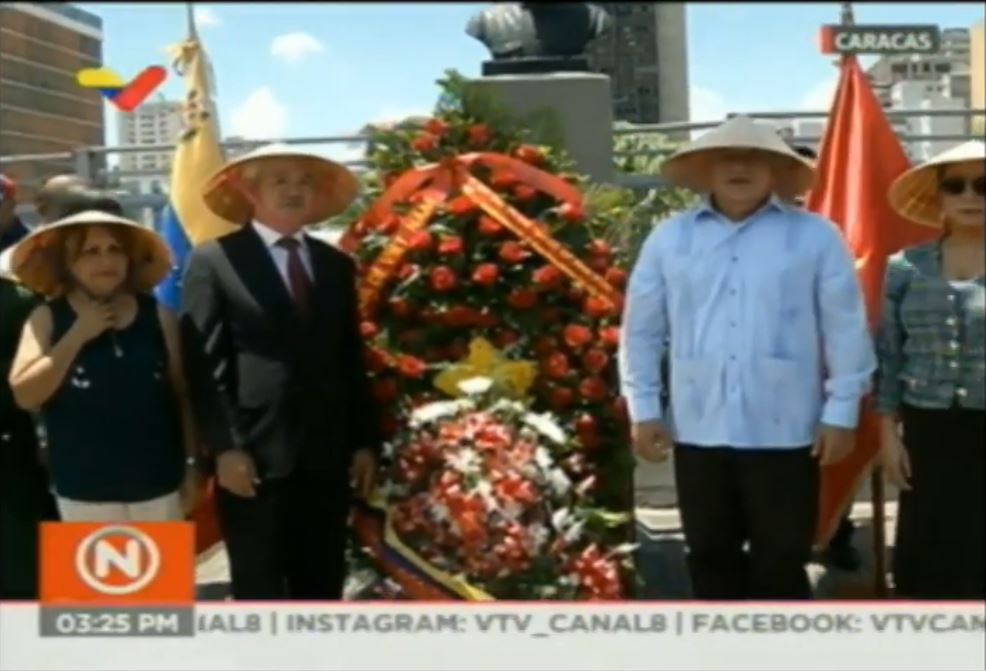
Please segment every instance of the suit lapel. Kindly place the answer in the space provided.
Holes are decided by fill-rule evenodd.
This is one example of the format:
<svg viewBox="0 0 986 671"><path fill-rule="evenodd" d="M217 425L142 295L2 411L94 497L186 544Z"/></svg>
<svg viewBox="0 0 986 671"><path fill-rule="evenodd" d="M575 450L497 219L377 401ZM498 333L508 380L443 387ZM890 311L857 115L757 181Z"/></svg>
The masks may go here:
<svg viewBox="0 0 986 671"><path fill-rule="evenodd" d="M249 225L238 233L228 237L237 272L241 280L253 297L273 319L297 319L294 302L266 245L257 232Z"/></svg>

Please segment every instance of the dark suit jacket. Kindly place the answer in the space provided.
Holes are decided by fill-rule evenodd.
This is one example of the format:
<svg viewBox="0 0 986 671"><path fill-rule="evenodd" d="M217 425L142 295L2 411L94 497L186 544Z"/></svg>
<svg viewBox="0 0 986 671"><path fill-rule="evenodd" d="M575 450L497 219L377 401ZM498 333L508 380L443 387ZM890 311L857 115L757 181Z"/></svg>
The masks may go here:
<svg viewBox="0 0 986 671"><path fill-rule="evenodd" d="M199 430L211 455L239 447L253 455L261 478L285 477L296 468L345 478L353 451L362 448L376 449L379 444L377 415L364 364L355 285L355 265L347 255L312 237L306 237L313 269L312 316L306 323L298 315L289 292L261 237L251 226L195 248L188 261L182 285L182 319L185 366Z"/></svg>

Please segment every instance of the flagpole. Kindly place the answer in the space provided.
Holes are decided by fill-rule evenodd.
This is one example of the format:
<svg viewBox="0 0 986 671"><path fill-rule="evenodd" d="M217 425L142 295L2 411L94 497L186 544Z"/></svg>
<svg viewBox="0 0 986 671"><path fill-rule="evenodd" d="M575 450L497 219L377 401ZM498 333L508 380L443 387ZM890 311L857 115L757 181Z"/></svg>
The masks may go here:
<svg viewBox="0 0 986 671"><path fill-rule="evenodd" d="M886 598L887 594L886 570L885 497L885 488L882 470L877 462L871 470L870 478L872 514L872 550L874 578L874 590L876 598ZM850 26L855 24L852 2L841 2L841 10L840 23L844 26Z"/></svg>

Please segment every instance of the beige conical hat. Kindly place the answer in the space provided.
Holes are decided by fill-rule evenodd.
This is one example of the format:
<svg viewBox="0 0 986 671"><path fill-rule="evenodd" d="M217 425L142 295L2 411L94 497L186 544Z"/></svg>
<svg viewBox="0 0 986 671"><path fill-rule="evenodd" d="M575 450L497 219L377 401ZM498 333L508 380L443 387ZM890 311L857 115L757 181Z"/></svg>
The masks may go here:
<svg viewBox="0 0 986 671"><path fill-rule="evenodd" d="M344 166L316 154L294 148L286 144L275 143L263 146L236 158L228 163L209 179L203 192L204 201L214 213L229 221L242 224L248 222L253 217L253 206L244 196L234 183L233 176L242 176L244 169L266 160L288 158L307 163L314 169L316 178L315 197L316 201L312 218L307 224L321 222L344 211L358 195L360 184L356 176Z"/></svg>
<svg viewBox="0 0 986 671"><path fill-rule="evenodd" d="M986 162L986 143L977 140L973 140L954 147L905 172L894 181L888 193L889 202L896 212L902 216L917 223L934 227L942 227L940 198L938 192L939 172L942 166L973 161Z"/></svg>
<svg viewBox="0 0 986 671"><path fill-rule="evenodd" d="M688 144L663 162L660 173L673 184L699 192L705 193L710 190L710 169L709 160L714 150L729 149L752 149L768 152L779 157L790 165L790 169L778 171L775 191L781 197L789 199L808 191L814 179L814 168L811 162L797 154L775 131L755 123L750 117L740 115L733 118Z"/></svg>
<svg viewBox="0 0 986 671"><path fill-rule="evenodd" d="M143 292L149 291L159 284L169 273L173 264L171 253L165 241L154 231L134 221L101 211L88 210L59 220L36 229L11 248L9 260L11 276L29 289L48 296L59 295L64 289L63 280L59 275L59 260L65 232L73 226L90 225L102 225L125 226L132 232L134 247L131 251L131 260L137 290Z"/></svg>

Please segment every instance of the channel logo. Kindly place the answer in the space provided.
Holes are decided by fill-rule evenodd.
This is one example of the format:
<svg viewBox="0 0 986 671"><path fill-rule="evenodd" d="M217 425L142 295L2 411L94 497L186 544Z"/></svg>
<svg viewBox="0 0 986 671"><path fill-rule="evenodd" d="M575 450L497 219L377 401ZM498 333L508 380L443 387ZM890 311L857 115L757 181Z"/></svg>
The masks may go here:
<svg viewBox="0 0 986 671"><path fill-rule="evenodd" d="M137 108L140 104L164 82L167 77L167 70L161 66L148 66L128 83L123 81L114 71L106 67L84 69L77 72L76 78L79 85L84 88L97 90L118 109L125 112L130 112Z"/></svg>
<svg viewBox="0 0 986 671"><path fill-rule="evenodd" d="M161 605L188 604L194 601L194 575L195 565L193 524L185 522L158 522L126 524L83 523L43 523L41 533L40 595L42 604L148 604Z"/></svg>

